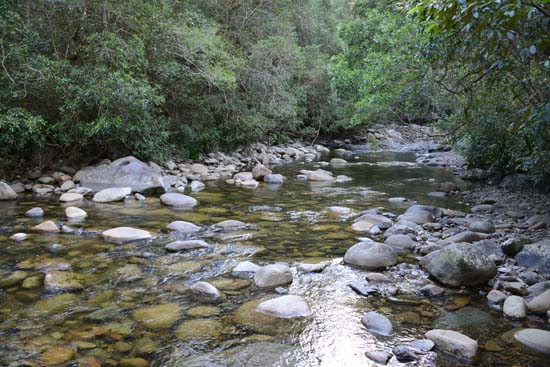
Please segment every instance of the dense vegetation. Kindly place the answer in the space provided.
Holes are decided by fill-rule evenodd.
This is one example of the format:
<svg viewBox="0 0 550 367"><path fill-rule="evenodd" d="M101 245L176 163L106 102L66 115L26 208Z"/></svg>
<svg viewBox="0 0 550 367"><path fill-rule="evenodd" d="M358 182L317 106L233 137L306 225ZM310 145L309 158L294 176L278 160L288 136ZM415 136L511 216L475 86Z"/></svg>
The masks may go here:
<svg viewBox="0 0 550 367"><path fill-rule="evenodd" d="M55 156L94 157L133 154L145 159L160 159L172 154L193 157L202 152L263 140L276 144L292 138L308 139L379 123L439 123L473 163L503 174L520 170L550 174L550 38L550 6L547 1L412 0L397 2L386 0L202 0L107 1L103 0L4 0L0 5L0 152L4 166L30 159L47 161Z"/></svg>

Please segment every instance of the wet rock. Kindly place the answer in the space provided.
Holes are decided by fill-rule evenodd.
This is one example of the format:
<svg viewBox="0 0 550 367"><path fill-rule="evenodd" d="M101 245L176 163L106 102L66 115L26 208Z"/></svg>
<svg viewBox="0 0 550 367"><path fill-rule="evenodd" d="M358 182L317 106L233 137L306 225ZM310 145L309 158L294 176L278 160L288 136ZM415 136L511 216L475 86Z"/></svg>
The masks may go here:
<svg viewBox="0 0 550 367"><path fill-rule="evenodd" d="M428 284L419 289L422 293L430 297L437 297L441 296L445 293L444 289L433 284Z"/></svg>
<svg viewBox="0 0 550 367"><path fill-rule="evenodd" d="M514 334L514 338L524 345L531 349L535 351L546 355L550 355L550 331L543 330L537 329L529 328L518 331Z"/></svg>
<svg viewBox="0 0 550 367"><path fill-rule="evenodd" d="M179 232L180 233L194 233L200 231L201 227L198 226L192 223L184 221L176 221L172 222L167 225L167 229Z"/></svg>
<svg viewBox="0 0 550 367"><path fill-rule="evenodd" d="M220 298L221 294L218 289L208 282L201 281L192 285L189 289L190 293L194 296L201 299L210 300L216 300Z"/></svg>
<svg viewBox="0 0 550 367"><path fill-rule="evenodd" d="M190 187L192 192L197 192L201 191L206 187L204 183L200 181L194 180L193 182L192 180Z"/></svg>
<svg viewBox="0 0 550 367"><path fill-rule="evenodd" d="M386 336L391 335L393 331L393 327L391 322L388 318L383 315L373 311L366 314L361 320L364 326L371 332L379 335Z"/></svg>
<svg viewBox="0 0 550 367"><path fill-rule="evenodd" d="M92 312L84 317L85 320L95 322L102 322L111 320L119 318L122 314L122 309L114 305L112 305Z"/></svg>
<svg viewBox="0 0 550 367"><path fill-rule="evenodd" d="M407 220L420 225L427 223L433 222L435 218L431 211L431 207L419 205L414 205L407 209L407 210L404 214L398 217L399 220Z"/></svg>
<svg viewBox="0 0 550 367"><path fill-rule="evenodd" d="M41 286L43 281L41 276L34 276L24 279L24 281L22 283L22 287L26 289L33 289L37 288Z"/></svg>
<svg viewBox="0 0 550 367"><path fill-rule="evenodd" d="M293 282L293 278L292 273L290 269L287 265L281 264L271 264L262 267L255 273L254 277L254 281L257 287L263 288L268 287L274 287L287 285Z"/></svg>
<svg viewBox="0 0 550 367"><path fill-rule="evenodd" d="M360 282L355 281L347 285L353 290L353 291L359 295L364 296L368 296L372 294L378 294L380 293L378 288L372 287Z"/></svg>
<svg viewBox="0 0 550 367"><path fill-rule="evenodd" d="M338 167L342 167L346 166L348 162L346 160L339 158L332 158L329 163L330 163L331 166Z"/></svg>
<svg viewBox="0 0 550 367"><path fill-rule="evenodd" d="M146 197L143 195L139 193L135 193L134 196L134 197L137 201L142 202L146 200Z"/></svg>
<svg viewBox="0 0 550 367"><path fill-rule="evenodd" d="M379 243L372 241L367 242L361 242L357 243L347 250L344 256L344 262L351 265L371 269L383 269L397 264L397 253L390 247L384 244Z"/></svg>
<svg viewBox="0 0 550 367"><path fill-rule="evenodd" d="M428 272L434 277L444 284L456 287L464 285L469 286L477 285L485 283L496 275L497 269L493 261L479 250L470 244L452 244L442 249L426 255L420 263L425 266Z"/></svg>
<svg viewBox="0 0 550 367"><path fill-rule="evenodd" d="M319 169L318 170L312 171L305 171L306 176L309 181L331 181L335 180L335 178L331 172L325 170Z"/></svg>
<svg viewBox="0 0 550 367"><path fill-rule="evenodd" d="M495 227L493 223L488 221L480 220L479 221L475 221L471 223L468 225L468 229L473 232L487 233L487 234L496 232L495 231Z"/></svg>
<svg viewBox="0 0 550 367"><path fill-rule="evenodd" d="M194 319L192 320L187 320L183 322L179 325L175 331L176 337L180 340L188 341L193 340L206 340L216 338L220 336L223 329L223 325L220 321L216 320L208 319Z"/></svg>
<svg viewBox="0 0 550 367"><path fill-rule="evenodd" d="M412 362L418 359L418 354L417 356L418 351L410 347L404 346L398 346L394 348L393 347L392 351L398 361L402 363Z"/></svg>
<svg viewBox="0 0 550 367"><path fill-rule="evenodd" d="M390 246L398 252L405 252L415 247L415 242L409 236L402 234L395 234L389 236L384 242L385 244Z"/></svg>
<svg viewBox="0 0 550 367"><path fill-rule="evenodd" d="M303 272L308 273L318 273L323 271L329 264L328 262L323 262L319 263L303 263L299 264L298 269Z"/></svg>
<svg viewBox="0 0 550 367"><path fill-rule="evenodd" d="M124 199L126 196L131 195L132 191L132 187L116 187L112 188L107 188L102 190L98 192L94 195L92 200L95 202L103 203L120 201Z"/></svg>
<svg viewBox="0 0 550 367"><path fill-rule="evenodd" d="M504 302L503 309L504 315L512 319L525 319L527 310L525 300L521 297L513 295L506 298Z"/></svg>
<svg viewBox="0 0 550 367"><path fill-rule="evenodd" d="M286 295L265 301L259 304L256 309L259 312L279 318L284 318L307 317L312 313L307 302L303 297L295 295Z"/></svg>
<svg viewBox="0 0 550 367"><path fill-rule="evenodd" d="M83 200L83 195L78 193L65 193L61 195L59 199L60 202L72 202L79 201Z"/></svg>
<svg viewBox="0 0 550 367"><path fill-rule="evenodd" d="M214 225L214 227L224 230L233 230L244 227L247 225L243 222L238 220L225 220Z"/></svg>
<svg viewBox="0 0 550 367"><path fill-rule="evenodd" d="M52 221L46 221L32 228L33 231L48 233L55 233L60 232L60 230L56 223Z"/></svg>
<svg viewBox="0 0 550 367"><path fill-rule="evenodd" d="M120 360L120 364L119 362L120 367L149 367L149 362L146 360L142 358L125 358Z"/></svg>
<svg viewBox="0 0 550 367"><path fill-rule="evenodd" d="M75 273L69 272L57 271L56 270L47 272L44 278L44 285L46 289L51 290L57 290L72 291L82 289L83 285L81 281L81 276Z"/></svg>
<svg viewBox="0 0 550 367"><path fill-rule="evenodd" d="M247 181L252 181L254 178L252 172L242 172L235 174L233 177L234 180Z"/></svg>
<svg viewBox="0 0 550 367"><path fill-rule="evenodd" d="M94 167L87 167L77 172L73 178L73 181L80 181L81 186L88 187L96 191L114 187L131 187L132 191L137 192L145 192L161 190L164 191L165 185L162 175L156 170L150 167L145 163L131 156L119 159L107 165L101 165Z"/></svg>
<svg viewBox="0 0 550 367"><path fill-rule="evenodd" d="M490 303L495 304L499 304L503 302L507 297L504 293L498 290L493 289L487 294L487 298Z"/></svg>
<svg viewBox="0 0 550 367"><path fill-rule="evenodd" d="M134 228L130 227L117 227L103 232L102 235L106 242L110 242L119 243L131 241L142 240L147 239L152 237L151 233L147 231Z"/></svg>
<svg viewBox="0 0 550 367"><path fill-rule="evenodd" d="M429 331L425 334L426 338L431 340L440 348L455 355L469 359L475 359L478 353L478 342L465 335L452 330L435 329Z"/></svg>
<svg viewBox="0 0 550 367"><path fill-rule="evenodd" d="M5 200L13 200L17 199L18 196L17 193L12 189L13 188L3 181L0 181L0 201Z"/></svg>
<svg viewBox="0 0 550 367"><path fill-rule="evenodd" d="M250 278L254 276L254 275L261 267L249 261L243 261L233 268L232 273L235 276L242 278Z"/></svg>
<svg viewBox="0 0 550 367"><path fill-rule="evenodd" d="M434 348L435 344L432 340L426 339L422 339L418 340L414 340L407 345L421 352L426 352L430 351Z"/></svg>
<svg viewBox="0 0 550 367"><path fill-rule="evenodd" d="M481 333L496 322L496 319L488 313L477 308L469 306L467 306L452 312L444 311L438 318L433 321L432 326L433 328L442 329L465 330L473 335Z"/></svg>
<svg viewBox="0 0 550 367"><path fill-rule="evenodd" d="M65 214L68 219L71 220L78 220L83 219L87 217L87 213L84 210L77 207L67 207L65 210Z"/></svg>
<svg viewBox="0 0 550 367"><path fill-rule="evenodd" d="M210 246L208 243L202 240L184 240L180 241L175 241L170 243L165 246L165 249L170 252L176 252L189 250L196 249L200 249L209 248Z"/></svg>
<svg viewBox="0 0 550 367"><path fill-rule="evenodd" d="M386 365L392 357L392 353L384 351L371 351L373 352L367 351L369 352L365 352L365 354L368 358L377 363L381 364Z"/></svg>
<svg viewBox="0 0 550 367"><path fill-rule="evenodd" d="M26 240L28 237L29 236L25 233L16 233L9 237L11 238L9 239L19 242Z"/></svg>
<svg viewBox="0 0 550 367"><path fill-rule="evenodd" d="M385 229L390 227L393 225L393 221L391 219L379 214L371 213L367 213L362 215L355 220L352 226L352 230L360 232L368 232L372 227L376 226L381 229Z"/></svg>
<svg viewBox="0 0 550 367"><path fill-rule="evenodd" d="M525 246L515 257L518 265L523 266L529 269L537 269L540 274L550 275L550 261L547 260L550 258L550 239L544 239L544 240L531 244Z"/></svg>
<svg viewBox="0 0 550 367"><path fill-rule="evenodd" d="M285 179L285 178L283 175L279 174L269 174L265 176L264 177L263 179L265 183L280 184L284 183Z"/></svg>
<svg viewBox="0 0 550 367"><path fill-rule="evenodd" d="M265 176L272 174L272 171L268 168L265 166L261 164L257 165L252 169L252 174L254 179L259 180L263 180Z"/></svg>
<svg viewBox="0 0 550 367"><path fill-rule="evenodd" d="M365 279L370 283L394 283L394 281L386 276L385 274L370 272L372 273L369 273L365 274Z"/></svg>
<svg viewBox="0 0 550 367"><path fill-rule="evenodd" d="M47 350L42 354L41 359L42 363L48 366L61 364L69 361L73 359L76 352L71 348L59 346Z"/></svg>
<svg viewBox="0 0 550 367"><path fill-rule="evenodd" d="M43 217L44 213L44 211L42 208L38 207L34 207L26 211L25 216L32 218L36 218Z"/></svg>
<svg viewBox="0 0 550 367"><path fill-rule="evenodd" d="M8 288L18 284L22 282L29 275L24 271L18 270L14 272L5 277L1 277L0 280L0 287L4 288Z"/></svg>
<svg viewBox="0 0 550 367"><path fill-rule="evenodd" d="M342 216L349 215L353 212L351 208L338 206L332 206L327 208L327 211L331 214L338 216Z"/></svg>
<svg viewBox="0 0 550 367"><path fill-rule="evenodd" d="M189 196L177 193L164 193L160 198L161 203L168 206L177 207L193 207L197 205L197 200Z"/></svg>
<svg viewBox="0 0 550 367"><path fill-rule="evenodd" d="M151 329L165 329L170 327L176 323L180 319L182 311L180 306L174 303L167 303L165 304L146 307L135 310L132 315L136 321Z"/></svg>
<svg viewBox="0 0 550 367"><path fill-rule="evenodd" d="M536 296L527 303L527 307L529 311L535 313L540 314L544 314L550 310L550 289L549 289Z"/></svg>
<svg viewBox="0 0 550 367"><path fill-rule="evenodd" d="M64 312L73 306L78 300L78 296L72 293L63 293L47 298L43 298L38 301L34 304L32 308L31 315L35 316L39 316L52 315L59 314Z"/></svg>

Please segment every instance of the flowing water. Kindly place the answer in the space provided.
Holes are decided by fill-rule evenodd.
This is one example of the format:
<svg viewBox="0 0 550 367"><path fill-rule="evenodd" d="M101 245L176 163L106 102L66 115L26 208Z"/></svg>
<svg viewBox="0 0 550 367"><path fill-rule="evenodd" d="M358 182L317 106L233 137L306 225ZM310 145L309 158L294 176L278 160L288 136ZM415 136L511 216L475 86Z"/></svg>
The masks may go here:
<svg viewBox="0 0 550 367"><path fill-rule="evenodd" d="M0 363L6 366L32 366L59 362L63 365L102 366L139 366L143 361L129 358L143 358L153 366L364 366L375 365L363 353L374 350L390 350L395 346L419 338L441 320L477 339L486 349L482 350L480 364L488 366L543 366L546 361L519 348L505 332L516 327L503 319L500 311L488 309L480 289L449 291L446 297L430 299L422 297L418 290L427 276L417 265L413 254L403 257L401 264L384 272L397 280L400 291L397 297L359 296L347 285L363 278L366 272L343 265L341 259L347 248L357 242L358 234L351 231L351 218L329 216L325 208L334 205L350 207L356 212L377 207L395 214L401 214L411 203L389 204L387 198L401 196L420 203L467 211L468 207L458 199L433 197L427 194L436 190L439 183L454 180L450 170L416 165L413 153L364 153L345 168L328 168L336 174L346 174L354 180L346 183L309 183L294 179L300 169L312 169L317 164L295 164L275 167L274 171L289 178L284 185L261 185L257 190L231 186L222 182L210 184L204 191L192 194L200 203L194 210L183 211L161 206L157 197L150 197L144 202L130 201L106 204L82 203L89 216L84 221L68 224L70 232L52 235L30 234L28 240L17 243L7 238L15 232L28 232L29 228L44 220L64 221L64 207L54 198L23 197L15 203L0 203L0 225L5 226L0 234L0 278L5 279L17 269L24 280L13 284L4 282L0 294ZM285 262L290 264L328 262L327 268L321 273L304 273L293 267L294 282L287 290L257 289L252 280L232 277L231 269L245 259L261 265L276 262ZM313 315L297 324L281 323L250 317L250 311L257 301L276 296L278 292L303 295L312 307ZM187 237L165 231L166 224L182 219L202 226L203 230L190 238L201 238L212 244L212 248L171 254L163 250L166 243ZM117 245L104 242L99 234L103 230L120 226L130 226L148 230L156 234L152 240ZM43 274L54 269L70 271L84 287L73 292L61 293L44 290ZM370 309L385 314L394 322L394 333L389 337L374 336L361 325L361 317ZM224 293L223 300L213 303L201 303L188 295L186 287L199 280L209 281ZM462 362L440 352L429 352L412 366L454 366ZM247 227L235 232L216 232L210 226L225 219L237 219L247 223ZM37 205L46 211L42 220L25 218L25 211ZM143 313L156 304L166 306L152 311L154 322L143 321ZM388 365L402 365L393 358Z"/></svg>

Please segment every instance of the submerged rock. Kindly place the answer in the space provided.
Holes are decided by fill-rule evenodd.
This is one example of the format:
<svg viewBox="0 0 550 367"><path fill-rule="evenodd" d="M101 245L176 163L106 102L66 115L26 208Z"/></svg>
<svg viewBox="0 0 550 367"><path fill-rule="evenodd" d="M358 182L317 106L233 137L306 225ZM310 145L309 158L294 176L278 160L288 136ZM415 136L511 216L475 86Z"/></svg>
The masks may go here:
<svg viewBox="0 0 550 367"><path fill-rule="evenodd" d="M79 274L54 270L47 272L44 278L44 285L46 289L53 290L62 290L71 291L81 289L84 287L81 281L81 277Z"/></svg>
<svg viewBox="0 0 550 367"><path fill-rule="evenodd" d="M286 295L265 301L259 304L256 309L259 312L279 318L285 318L306 317L311 314L311 310L307 302L303 297L295 295Z"/></svg>
<svg viewBox="0 0 550 367"><path fill-rule="evenodd" d="M444 284L456 287L464 285L469 286L484 284L496 275L497 269L493 261L482 252L474 246L470 244L452 244L442 249L432 252L424 257L421 262L430 274Z"/></svg>
<svg viewBox="0 0 550 367"><path fill-rule="evenodd" d="M365 352L365 354L368 358L377 363L381 364L386 365L392 357L392 353L384 351L367 351L369 352Z"/></svg>
<svg viewBox="0 0 550 367"><path fill-rule="evenodd" d="M282 184L283 182L284 184L285 178L283 175L279 174L269 174L265 176L264 175L263 179L265 183L278 184Z"/></svg>
<svg viewBox="0 0 550 367"><path fill-rule="evenodd" d="M175 221L173 222L172 222L167 225L167 229L175 231L182 233L193 233L198 231L202 228L192 223L184 221Z"/></svg>
<svg viewBox="0 0 550 367"><path fill-rule="evenodd" d="M129 187L135 192L147 192L160 190L164 191L166 186L160 172L152 168L145 163L131 156L119 159L107 165L101 165L94 167L87 167L77 172L73 178L74 181L80 181L81 186L88 187L95 191L101 190L114 187Z"/></svg>
<svg viewBox="0 0 550 367"><path fill-rule="evenodd" d="M49 233L55 233L60 232L60 230L56 223L52 221L46 221L42 223L33 227L32 228L33 231Z"/></svg>
<svg viewBox="0 0 550 367"><path fill-rule="evenodd" d="M351 265L372 269L383 269L397 264L397 252L387 245L371 241L368 242L359 242L347 250L344 256L344 262Z"/></svg>
<svg viewBox="0 0 550 367"><path fill-rule="evenodd" d="M388 318L383 315L373 311L366 314L361 320L364 326L370 331L378 335L387 336L391 335L393 331L393 327L391 322Z"/></svg>
<svg viewBox="0 0 550 367"><path fill-rule="evenodd" d="M175 334L179 340L191 341L192 340L206 340L219 337L221 334L223 329L223 325L220 321L211 319L195 319L191 320L187 320L183 322L179 325L175 331Z"/></svg>
<svg viewBox="0 0 550 367"><path fill-rule="evenodd" d="M201 281L192 285L189 289L190 293L194 296L202 299L209 300L215 300L220 299L221 295L218 289L214 286L207 282Z"/></svg>
<svg viewBox="0 0 550 367"><path fill-rule="evenodd" d="M463 334L452 330L435 329L429 331L425 334L426 338L431 340L440 348L452 354L472 360L475 359L478 353L478 342Z"/></svg>
<svg viewBox="0 0 550 367"><path fill-rule="evenodd" d="M117 227L103 232L102 235L107 242L121 243L131 241L142 240L147 239L152 237L151 233L147 231L134 228L130 227Z"/></svg>
<svg viewBox="0 0 550 367"><path fill-rule="evenodd" d="M287 265L281 264L272 264L261 267L255 274L254 279L256 286L262 288L282 286L292 283L293 279L292 273L290 269Z"/></svg>
<svg viewBox="0 0 550 367"><path fill-rule="evenodd" d="M176 323L180 319L182 312L181 307L173 302L164 304L146 307L135 310L132 314L133 318L138 322L151 329L165 329L170 327Z"/></svg>
<svg viewBox="0 0 550 367"><path fill-rule="evenodd" d="M165 247L166 250L171 252L175 252L188 250L197 249L209 248L210 246L208 243L202 240L185 240L183 241L175 241L168 244Z"/></svg>
<svg viewBox="0 0 550 367"><path fill-rule="evenodd" d="M467 306L452 312L445 311L436 319L432 322L432 327L438 329L443 329L464 330L473 335L481 333L487 328L493 326L496 320L493 316L486 312L477 308L469 306Z"/></svg>
<svg viewBox="0 0 550 367"><path fill-rule="evenodd" d="M245 278L250 278L254 276L254 275L261 267L249 261L243 261L238 264L234 267L232 271L233 275L238 277Z"/></svg>

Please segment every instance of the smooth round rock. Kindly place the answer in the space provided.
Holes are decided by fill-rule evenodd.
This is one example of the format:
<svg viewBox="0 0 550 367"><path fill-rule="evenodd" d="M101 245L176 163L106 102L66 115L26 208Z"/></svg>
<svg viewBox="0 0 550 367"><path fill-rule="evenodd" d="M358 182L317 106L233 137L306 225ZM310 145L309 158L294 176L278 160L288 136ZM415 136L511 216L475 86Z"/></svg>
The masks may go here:
<svg viewBox="0 0 550 367"><path fill-rule="evenodd" d="M426 338L433 341L438 347L452 354L469 359L474 359L478 353L478 345L477 341L463 334L452 330L438 329L434 329L425 333Z"/></svg>
<svg viewBox="0 0 550 367"><path fill-rule="evenodd" d="M255 274L254 279L256 286L262 288L282 286L292 283L293 279L292 273L290 269L287 265L281 264L272 264L261 267Z"/></svg>
<svg viewBox="0 0 550 367"><path fill-rule="evenodd" d="M0 200L13 200L17 199L18 196L11 186L6 183L2 181L0 181Z"/></svg>
<svg viewBox="0 0 550 367"><path fill-rule="evenodd" d="M243 261L236 265L232 270L232 274L237 277L244 278L250 278L254 276L254 275L261 267L249 261Z"/></svg>
<svg viewBox="0 0 550 367"><path fill-rule="evenodd" d="M59 226L58 228L57 224L52 221L46 221L36 226L32 227L32 230L35 231L49 233L56 233L60 231Z"/></svg>
<svg viewBox="0 0 550 367"><path fill-rule="evenodd" d="M65 210L66 217L70 220L72 220L83 219L87 217L87 212L77 207L67 207Z"/></svg>
<svg viewBox="0 0 550 367"><path fill-rule="evenodd" d="M265 183L278 184L282 184L283 182L284 184L285 178L283 175L279 174L269 174L265 176L264 175L263 179Z"/></svg>
<svg viewBox="0 0 550 367"><path fill-rule="evenodd" d="M544 314L550 310L550 289L543 292L536 296L527 303L527 307L529 311L535 313L540 314Z"/></svg>
<svg viewBox="0 0 550 367"><path fill-rule="evenodd" d="M404 252L413 248L416 243L408 236L404 234L392 234L383 242L394 249L399 252Z"/></svg>
<svg viewBox="0 0 550 367"><path fill-rule="evenodd" d="M119 227L110 229L103 232L102 235L107 242L121 243L122 242L141 240L147 239L152 237L151 233L147 231L134 228L130 227Z"/></svg>
<svg viewBox="0 0 550 367"><path fill-rule="evenodd" d="M132 191L132 187L117 187L115 188L110 188L104 189L98 192L94 195L92 201L102 203L110 202L114 202L123 200L126 196L131 195Z"/></svg>
<svg viewBox="0 0 550 367"><path fill-rule="evenodd" d="M525 301L522 297L513 295L506 298L504 302L503 309L504 314L508 317L512 319L524 319L527 313L527 309Z"/></svg>
<svg viewBox="0 0 550 367"><path fill-rule="evenodd" d="M44 211L42 208L38 207L33 207L35 208L32 208L27 211L26 210L25 216L32 218L38 218L43 216L44 215Z"/></svg>
<svg viewBox="0 0 550 367"><path fill-rule="evenodd" d="M197 200L189 196L183 194L175 193L164 193L160 198L161 203L168 206L177 207L193 207L197 205Z"/></svg>
<svg viewBox="0 0 550 367"><path fill-rule="evenodd" d="M170 230L176 231L180 233L193 233L198 231L202 228L192 223L184 221L175 221L168 224L167 227Z"/></svg>
<svg viewBox="0 0 550 367"><path fill-rule="evenodd" d="M83 195L78 193L65 193L60 196L59 201L64 202L71 202L83 200Z"/></svg>
<svg viewBox="0 0 550 367"><path fill-rule="evenodd" d="M180 319L182 312L181 307L173 302L164 304L146 307L135 310L132 315L134 319L148 328L153 329L165 329L170 327L176 323Z"/></svg>
<svg viewBox="0 0 550 367"><path fill-rule="evenodd" d="M209 248L210 246L208 243L202 240L182 240L180 241L175 241L170 243L165 246L165 249L170 252L176 252L189 250L198 249Z"/></svg>
<svg viewBox="0 0 550 367"><path fill-rule="evenodd" d="M194 296L202 299L215 300L220 299L221 295L218 289L214 286L207 282L201 281L192 285L189 289L190 293Z"/></svg>
<svg viewBox="0 0 550 367"><path fill-rule="evenodd" d="M243 222L238 220L226 220L213 225L217 228L218 228L226 230L238 228L246 226L247 225Z"/></svg>
<svg viewBox="0 0 550 367"><path fill-rule="evenodd" d="M393 327L391 321L385 316L376 312L371 311L364 316L361 321L366 328L371 332L379 335L386 336L391 335L393 331Z"/></svg>
<svg viewBox="0 0 550 367"><path fill-rule="evenodd" d="M45 274L44 281L44 285L46 289L53 290L62 290L71 291L81 289L84 287L80 280L80 276L75 273L52 270Z"/></svg>
<svg viewBox="0 0 550 367"><path fill-rule="evenodd" d="M487 233L487 234L496 232L495 231L495 227L493 223L488 221L481 220L479 221L475 221L471 223L468 225L468 229L473 232L483 233Z"/></svg>
<svg viewBox="0 0 550 367"><path fill-rule="evenodd" d="M493 289L487 294L487 298L489 302L495 304L499 304L503 302L507 297L504 293L498 290Z"/></svg>
<svg viewBox="0 0 550 367"><path fill-rule="evenodd" d="M396 264L398 260L396 251L387 245L372 241L367 242L359 242L347 250L344 256L344 262L350 265L371 269L383 269Z"/></svg>
<svg viewBox="0 0 550 367"><path fill-rule="evenodd" d="M303 297L296 295L286 295L279 297L262 302L255 308L259 312L279 318L284 318L307 317L312 313L308 303Z"/></svg>
<svg viewBox="0 0 550 367"><path fill-rule="evenodd" d="M514 334L514 338L527 347L535 351L546 355L550 355L550 331L543 330L537 329L529 328L518 331Z"/></svg>
<svg viewBox="0 0 550 367"><path fill-rule="evenodd" d="M26 240L28 237L29 236L25 233L15 233L14 235L10 236L10 239L18 242Z"/></svg>

